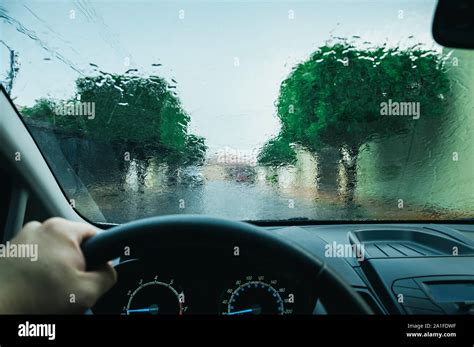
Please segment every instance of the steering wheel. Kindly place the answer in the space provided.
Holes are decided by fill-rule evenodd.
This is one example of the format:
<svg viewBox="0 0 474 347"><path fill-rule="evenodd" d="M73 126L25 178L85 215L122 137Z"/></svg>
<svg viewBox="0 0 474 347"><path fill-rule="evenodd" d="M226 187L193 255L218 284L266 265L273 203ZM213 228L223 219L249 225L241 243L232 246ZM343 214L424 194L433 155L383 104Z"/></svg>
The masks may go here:
<svg viewBox="0 0 474 347"><path fill-rule="evenodd" d="M120 257L123 253L125 247L141 247L152 244L163 246L177 246L184 244L203 243L207 244L218 243L236 245L246 244L278 255L279 258L284 259L290 264L294 265L295 271L304 271L314 277L307 279L315 281L317 288L317 294L329 314L373 314L371 310L357 292L340 278L333 270L326 266L322 260L318 259L301 247L271 232L248 223L233 221L218 218L190 215L175 215L171 216L155 217L134 221L111 228L85 241L82 245L82 249L88 269L93 269L110 260Z"/></svg>

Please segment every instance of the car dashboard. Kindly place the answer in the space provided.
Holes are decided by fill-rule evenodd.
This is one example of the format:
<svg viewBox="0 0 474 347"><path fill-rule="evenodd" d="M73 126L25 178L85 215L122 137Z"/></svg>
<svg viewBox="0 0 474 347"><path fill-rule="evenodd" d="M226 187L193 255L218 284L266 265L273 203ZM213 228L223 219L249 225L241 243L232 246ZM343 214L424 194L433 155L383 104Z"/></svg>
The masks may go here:
<svg viewBox="0 0 474 347"><path fill-rule="evenodd" d="M282 259L272 255L263 256L262 251L241 251L238 246L232 247L211 247L202 245L198 247L194 246L183 246L178 248L168 248L152 247L139 250L137 254L124 257L116 267L119 280L116 286L94 306L93 312L97 314L123 314L127 315L144 314L212 314L235 315L251 313L259 314L263 312L270 314L308 314L312 313L316 299L315 289L305 274L299 273Z"/></svg>
<svg viewBox="0 0 474 347"><path fill-rule="evenodd" d="M270 251L228 245L224 246L200 244L197 239L195 243L166 248L153 245L139 249L127 248L116 265L119 280L116 286L95 305L93 314L206 314L233 315L256 314L327 314L323 303L318 297L318 288L326 284L316 281L317 274L305 273ZM422 224L348 224L337 225L266 226L262 228L300 246L323 261L358 292L375 314L474 314L474 243L470 226L463 225L464 232L456 225ZM350 254L334 251L347 249L348 244L354 250L361 251Z"/></svg>

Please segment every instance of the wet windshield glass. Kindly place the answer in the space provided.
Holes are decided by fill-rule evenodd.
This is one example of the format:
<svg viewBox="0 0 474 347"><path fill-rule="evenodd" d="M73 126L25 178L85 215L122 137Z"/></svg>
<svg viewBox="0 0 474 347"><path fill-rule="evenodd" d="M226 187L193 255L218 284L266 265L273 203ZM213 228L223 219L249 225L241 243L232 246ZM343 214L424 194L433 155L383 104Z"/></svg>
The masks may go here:
<svg viewBox="0 0 474 347"><path fill-rule="evenodd" d="M168 214L204 214L242 220L308 219L313 220L454 220L472 217L474 168L473 117L474 56L472 52L442 48L431 39L431 23L436 0L332 1L16 1L6 0L0 6L0 78L75 210L90 220L119 223L143 217Z"/></svg>

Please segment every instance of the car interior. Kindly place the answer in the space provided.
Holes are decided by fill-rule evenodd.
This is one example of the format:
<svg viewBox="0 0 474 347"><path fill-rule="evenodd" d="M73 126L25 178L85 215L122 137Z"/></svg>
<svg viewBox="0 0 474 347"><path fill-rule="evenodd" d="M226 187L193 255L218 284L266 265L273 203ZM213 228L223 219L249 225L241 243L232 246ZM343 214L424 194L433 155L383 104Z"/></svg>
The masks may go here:
<svg viewBox="0 0 474 347"><path fill-rule="evenodd" d="M19 76L11 91L3 82L0 92L0 233L3 243L11 240L26 222L57 217L89 224L99 232L81 245L88 269L93 269L112 259L119 281L85 315L158 315L162 314L183 315L337 315L346 314L369 315L474 315L474 225L472 221L473 187L468 175L473 173L472 109L464 127L468 141L460 153L471 173L458 168L453 177L444 176L442 165L428 170L430 174L444 177L427 192L420 188L430 176L411 177L409 189L419 200L430 199L439 191L448 191L451 200L463 206L463 214L421 210L399 215L400 202L394 194L391 206L384 201L376 207L367 204L368 215L360 217L356 214L340 217L345 205L336 205L334 218L306 216L298 207L289 207L292 214L279 219L269 212L268 219L261 211L271 210L273 205L265 205L271 198L264 189L241 195L229 188L222 195L212 196L212 203L227 213L200 211L187 206L169 212L160 201L155 207L141 202L148 198L146 183L136 199L130 191L100 195L96 189L102 182L92 183L94 172L87 176L67 158L65 142L41 135L41 131L57 131L39 127L27 117L26 104L21 98L23 88ZM473 7L462 1L429 1L432 10L439 6L432 34L431 27L424 28L446 51L450 46L470 54L469 48L474 48L474 16L465 16L471 25L460 25L459 7L454 9L454 5ZM167 178L172 194L163 200L170 204L181 205L180 194L195 196L213 193L211 169L204 172L202 168L212 161L208 156L203 163L178 171ZM227 178L234 186L248 188L260 177L241 165L233 167L226 162ZM243 131L229 118L227 128L219 128L220 121L206 120L206 126L218 133L227 131L229 142ZM138 165L130 164L123 184L111 177L111 187L139 182ZM358 189L362 186L367 168L381 168L375 161L364 162L360 159L358 163ZM86 82L77 82L78 88L83 88L82 100L94 100L95 95ZM16 17L14 2L2 5L2 19ZM74 177L76 187L83 187L80 199L68 188L69 177ZM116 168L104 159L105 177ZM308 149L312 146L300 136L295 142ZM363 198L359 189L344 202ZM334 130L328 141L346 136ZM75 151L92 151L91 147L82 147L77 141ZM1 37L11 47L15 47L16 40ZM282 187L285 176L281 173L276 179ZM135 131L131 125L117 136ZM91 159L91 166L99 166L101 159ZM31 4L31 12L41 8L42 4ZM302 195L311 194L309 188L297 191ZM435 16L435 11L426 15L430 23ZM95 118L101 117L97 100ZM265 204L254 204L253 198L263 200ZM121 209L129 204L134 213ZM196 131L200 135L212 139L208 133ZM344 158L337 165L344 170ZM113 194L125 194L114 201ZM450 132L447 138L457 136L457 132ZM40 86L56 83L51 79ZM91 134L97 129L91 127L86 134ZM317 199L313 210L320 209ZM397 212L387 213L394 205ZM284 205L290 200L283 194ZM295 11L296 20L301 12Z"/></svg>
<svg viewBox="0 0 474 347"><path fill-rule="evenodd" d="M474 227L468 223L393 223L307 224L303 222L291 222L280 225L252 225L200 216L157 217L120 226L98 225L104 232L84 245L83 250L92 267L109 259L121 258L116 265L121 280L91 311L95 313L122 313L132 307L125 300L131 291L135 291L144 283L153 283L156 274L164 275L164 285L171 290L163 290L163 307L168 307L170 313L195 313L218 314L228 312L228 292L240 287L241 283L272 283L284 298L280 308L269 306L276 313L318 314L345 313L410 314L473 314L474 308L471 303L474 283ZM76 221L87 222L72 208L30 134L18 115L12 103L2 89L1 108L2 174L2 220L3 240L10 240L25 222L32 220L44 220L55 215ZM335 242L342 244L363 245L365 251L362 262L354 257L325 257L325 246ZM180 302L181 288L186 288L188 298L197 304L193 307L187 306L188 300ZM130 256L123 256L123 250L128 244L131 249ZM398 294L404 294L408 300L398 303ZM137 304L150 305L145 295ZM14 159L17 152L24 153L20 162ZM234 247L240 247L240 256L234 256ZM180 287L174 288L170 281L178 283ZM457 255L452 255L453 248L458 250ZM299 300L289 301L290 295Z"/></svg>

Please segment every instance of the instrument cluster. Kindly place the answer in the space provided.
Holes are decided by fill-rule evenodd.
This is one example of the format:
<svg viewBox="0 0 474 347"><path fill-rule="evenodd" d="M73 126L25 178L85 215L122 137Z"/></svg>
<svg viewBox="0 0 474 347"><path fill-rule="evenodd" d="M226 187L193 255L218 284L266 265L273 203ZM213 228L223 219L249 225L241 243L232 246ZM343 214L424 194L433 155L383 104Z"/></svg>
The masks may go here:
<svg viewBox="0 0 474 347"><path fill-rule="evenodd" d="M266 315L311 314L316 301L314 287L308 284L307 276L286 270L270 259L254 259L255 262L228 257L221 258L219 262L212 261L212 257L202 256L191 261L178 257L172 252L166 256L165 252L159 252L160 256L148 256L140 258L130 258L120 262L115 268L118 274L118 281L114 288L101 299L92 310L94 314L153 315L218 314L223 315Z"/></svg>

